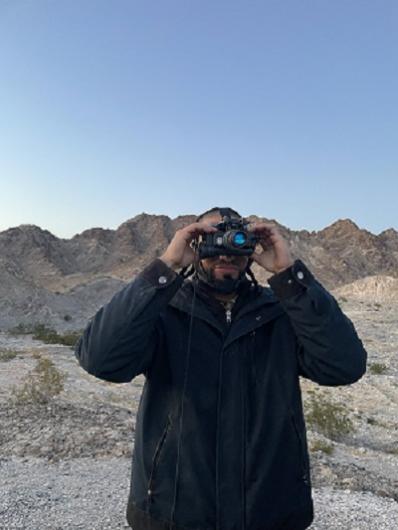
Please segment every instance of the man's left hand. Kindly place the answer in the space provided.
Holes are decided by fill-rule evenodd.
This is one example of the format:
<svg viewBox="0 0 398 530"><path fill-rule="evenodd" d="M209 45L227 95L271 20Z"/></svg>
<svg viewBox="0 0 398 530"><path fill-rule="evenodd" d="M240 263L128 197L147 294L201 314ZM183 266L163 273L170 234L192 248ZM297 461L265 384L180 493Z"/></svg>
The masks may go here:
<svg viewBox="0 0 398 530"><path fill-rule="evenodd" d="M261 238L258 245L263 249L259 253L255 251L250 257L266 270L275 274L281 272L291 266L294 262L290 253L287 242L279 232L277 227L274 224L262 222L262 223L249 224L248 230Z"/></svg>

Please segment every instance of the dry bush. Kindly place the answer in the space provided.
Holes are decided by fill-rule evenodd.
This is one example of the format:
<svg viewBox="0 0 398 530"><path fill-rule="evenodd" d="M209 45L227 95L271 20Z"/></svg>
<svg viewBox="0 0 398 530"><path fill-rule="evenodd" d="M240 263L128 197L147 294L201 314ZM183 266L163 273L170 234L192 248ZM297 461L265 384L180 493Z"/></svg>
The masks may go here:
<svg viewBox="0 0 398 530"><path fill-rule="evenodd" d="M54 397L61 393L64 387L64 382L67 376L58 370L50 359L42 357L36 353L34 355L37 361L36 365L27 376L22 386L14 387L11 392L13 404L18 405L30 403L35 404L46 404Z"/></svg>
<svg viewBox="0 0 398 530"><path fill-rule="evenodd" d="M329 455L333 453L334 449L333 445L321 440L315 440L311 446L311 451L313 452L320 451L324 453Z"/></svg>
<svg viewBox="0 0 398 530"><path fill-rule="evenodd" d="M381 363L373 363L369 365L369 367L368 371L372 374L380 375L386 372L387 371L387 367L385 364Z"/></svg>
<svg viewBox="0 0 398 530"><path fill-rule="evenodd" d="M12 350L6 349L1 349L0 352L0 362L5 362L14 359L18 354L18 352Z"/></svg>
<svg viewBox="0 0 398 530"><path fill-rule="evenodd" d="M333 440L339 441L346 435L350 433L354 430L354 426L348 415L348 411L344 406L330 402L323 395L311 396L307 400L305 406L305 411L306 423L314 430L319 432Z"/></svg>

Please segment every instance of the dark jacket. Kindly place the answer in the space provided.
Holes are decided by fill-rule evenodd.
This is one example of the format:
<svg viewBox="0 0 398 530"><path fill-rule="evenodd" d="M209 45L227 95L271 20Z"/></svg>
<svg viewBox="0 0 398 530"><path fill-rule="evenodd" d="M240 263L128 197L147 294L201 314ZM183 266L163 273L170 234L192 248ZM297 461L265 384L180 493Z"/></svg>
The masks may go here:
<svg viewBox="0 0 398 530"><path fill-rule="evenodd" d="M193 302L193 281L184 279L157 258L95 314L89 322L76 347L75 354L81 365L87 372L101 379L114 382L128 382L142 372L146 377L137 415L130 493L127 508L127 520L134 530L153 529L238 530L299 530L307 528L313 519L309 459L299 380L299 374L322 385L334 386L354 383L365 373L367 354L351 322L343 313L333 296L319 283L301 260L296 260L291 267L269 279L270 288L260 287L256 289L248 282L243 285L233 311L231 324L226 321L222 306L200 286ZM189 356L187 356L192 306L193 314Z"/></svg>

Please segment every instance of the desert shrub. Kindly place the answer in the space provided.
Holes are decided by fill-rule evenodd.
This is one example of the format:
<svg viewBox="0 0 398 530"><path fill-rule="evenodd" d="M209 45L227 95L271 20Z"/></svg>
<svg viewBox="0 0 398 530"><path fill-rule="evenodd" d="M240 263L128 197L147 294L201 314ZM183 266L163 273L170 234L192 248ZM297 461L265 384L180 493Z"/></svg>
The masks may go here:
<svg viewBox="0 0 398 530"><path fill-rule="evenodd" d="M13 327L8 330L9 333L15 335L28 334L32 333L34 327L30 324L23 323L19 323L18 325Z"/></svg>
<svg viewBox="0 0 398 530"><path fill-rule="evenodd" d="M373 363L369 365L369 372L373 374L379 375L384 373L387 371L387 367L385 364L381 363Z"/></svg>
<svg viewBox="0 0 398 530"><path fill-rule="evenodd" d="M311 451L314 452L319 451L329 455L333 453L334 449L333 445L321 440L315 440L311 446Z"/></svg>
<svg viewBox="0 0 398 530"><path fill-rule="evenodd" d="M74 347L77 341L81 335L83 331L76 331L68 332L64 334L59 334L55 329L49 328L42 324L37 324L34 328L33 335L33 339L42 341L48 344L61 344L70 346Z"/></svg>
<svg viewBox="0 0 398 530"><path fill-rule="evenodd" d="M15 404L23 404L27 403L46 404L55 396L59 394L63 389L66 375L59 371L50 359L42 357L36 353L35 357L37 361L36 365L28 375L22 386L14 387L11 392L13 400Z"/></svg>
<svg viewBox="0 0 398 530"><path fill-rule="evenodd" d="M60 344L68 345L69 346L74 347L79 339L83 332L83 330L79 331L77 331L65 333L66 334L59 335Z"/></svg>
<svg viewBox="0 0 398 530"><path fill-rule="evenodd" d="M343 302L343 303L348 301L346 297L342 296L339 298L339 302Z"/></svg>
<svg viewBox="0 0 398 530"><path fill-rule="evenodd" d="M5 362L13 359L17 356L18 352L7 349L4 349L0 350L0 362Z"/></svg>
<svg viewBox="0 0 398 530"><path fill-rule="evenodd" d="M335 404L330 402L324 397L320 395L316 397L312 396L307 400L305 410L307 424L315 430L320 432L332 440L339 440L354 430L353 424L348 415L346 408L342 405Z"/></svg>
<svg viewBox="0 0 398 530"><path fill-rule="evenodd" d="M67 315L63 315L65 316L63 317L65 321L69 321L73 319L72 318L69 314L65 314Z"/></svg>
<svg viewBox="0 0 398 530"><path fill-rule="evenodd" d="M57 339L58 333L53 329L48 327L44 324L36 324L33 329L33 339L38 340L40 340L47 343L57 343Z"/></svg>
<svg viewBox="0 0 398 530"><path fill-rule="evenodd" d="M73 347L76 345L77 341L83 332L84 330L72 331L62 334L60 334L55 330L42 323L34 324L36 325L20 323L16 326L8 330L8 332L15 335L26 334L32 334L33 339L42 341L48 344L61 344ZM67 320L73 318L65 314L64 319Z"/></svg>

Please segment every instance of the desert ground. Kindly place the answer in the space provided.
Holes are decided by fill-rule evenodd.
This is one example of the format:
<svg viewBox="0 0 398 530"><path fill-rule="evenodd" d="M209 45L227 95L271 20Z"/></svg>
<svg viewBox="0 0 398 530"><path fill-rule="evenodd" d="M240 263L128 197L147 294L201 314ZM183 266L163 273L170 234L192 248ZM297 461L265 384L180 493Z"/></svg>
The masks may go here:
<svg viewBox="0 0 398 530"><path fill-rule="evenodd" d="M0 471L0 529L117 529L128 528L125 515L130 477L135 418L144 379L141 375L128 384L114 384L99 380L83 371L76 360L72 347L46 343L33 339L31 334L19 335L3 331L0 335ZM366 375L354 385L339 387L321 387L305 379L301 381L310 451L315 517L311 530L358 529L397 529L398 523L398 305L342 299L338 303L353 322L368 352L368 369Z"/></svg>

